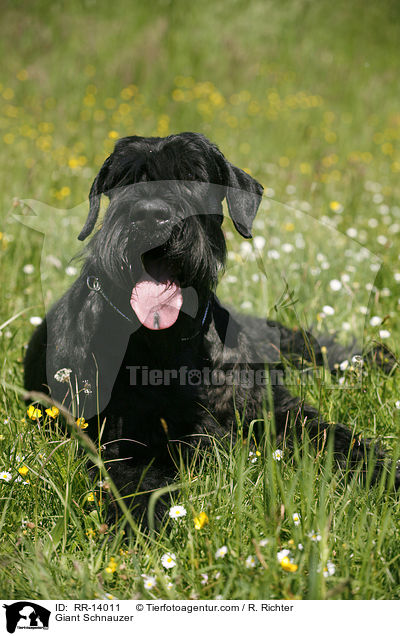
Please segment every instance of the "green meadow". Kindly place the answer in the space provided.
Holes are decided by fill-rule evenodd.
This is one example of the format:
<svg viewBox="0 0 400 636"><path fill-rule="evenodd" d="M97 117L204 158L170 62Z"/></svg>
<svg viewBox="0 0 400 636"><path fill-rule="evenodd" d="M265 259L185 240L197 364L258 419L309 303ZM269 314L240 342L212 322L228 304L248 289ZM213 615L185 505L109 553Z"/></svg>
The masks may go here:
<svg viewBox="0 0 400 636"><path fill-rule="evenodd" d="M266 189L251 241L243 241L227 217L224 221L229 253L218 296L239 310L314 329L314 334L335 333L344 344L356 341L364 348L381 341L398 356L400 292L400 125L399 76L400 6L394 1L241 0L189 3L183 0L34 2L2 0L0 99L0 274L0 597L12 599L398 599L400 595L400 506L390 470L378 484L362 486L358 477L336 467L330 449L316 455L305 440L290 453L285 443L276 447L270 435L256 447L251 434L245 437L240 413L231 413L238 440L232 447L212 439L212 451L192 465L177 464L177 481L163 493L154 493L149 511L150 532L142 533L123 505L115 525L107 525L107 507L113 487L107 480L100 457L97 480L88 475L86 452L94 456L81 434L67 434L49 404L37 404L28 412L23 399L23 355L35 325L79 273L81 243L76 239L88 211L87 197L92 181L118 138L128 135L161 136L188 130L201 132L217 144L228 159L256 177ZM336 377L317 377L306 383L294 372L290 389L319 408L327 420L345 422L356 434L376 438L396 461L400 452L400 372L395 369L388 377L377 367L342 364ZM162 524L154 528L152 512L160 495L171 507ZM259 414L268 432L271 422L266 413Z"/></svg>

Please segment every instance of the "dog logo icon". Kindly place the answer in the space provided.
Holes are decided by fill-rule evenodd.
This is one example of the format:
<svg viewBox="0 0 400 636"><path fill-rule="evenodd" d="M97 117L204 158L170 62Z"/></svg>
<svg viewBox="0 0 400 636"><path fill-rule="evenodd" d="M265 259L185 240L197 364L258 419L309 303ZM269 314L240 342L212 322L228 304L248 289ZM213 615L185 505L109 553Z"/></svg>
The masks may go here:
<svg viewBox="0 0 400 636"><path fill-rule="evenodd" d="M37 604L30 601L19 601L9 605L5 604L3 606L6 611L6 626L8 633L13 634L16 629L48 629L49 621L51 612L45 608Z"/></svg>

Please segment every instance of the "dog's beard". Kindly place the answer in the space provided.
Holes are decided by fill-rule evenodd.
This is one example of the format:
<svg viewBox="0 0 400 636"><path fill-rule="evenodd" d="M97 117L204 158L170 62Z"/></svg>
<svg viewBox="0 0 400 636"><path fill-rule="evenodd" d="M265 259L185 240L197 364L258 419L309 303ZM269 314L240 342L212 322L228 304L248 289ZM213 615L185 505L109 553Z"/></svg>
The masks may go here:
<svg viewBox="0 0 400 636"><path fill-rule="evenodd" d="M208 223L213 223L215 235L219 237L215 245L210 245L204 225L206 219L201 220L200 216L192 216L184 222L177 224L171 233L167 242L144 253L142 257L142 273L136 280L130 296L130 304L141 324L151 330L167 329L176 323L181 311L194 318L205 297L209 295L210 289L216 284L218 276L218 267L222 266L224 257L225 243L218 221L208 218Z"/></svg>

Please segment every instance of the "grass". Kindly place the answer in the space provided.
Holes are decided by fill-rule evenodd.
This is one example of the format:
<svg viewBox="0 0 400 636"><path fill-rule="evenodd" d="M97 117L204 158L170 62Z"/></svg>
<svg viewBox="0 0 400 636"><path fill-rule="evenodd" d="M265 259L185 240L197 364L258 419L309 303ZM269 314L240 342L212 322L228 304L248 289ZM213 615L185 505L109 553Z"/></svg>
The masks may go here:
<svg viewBox="0 0 400 636"><path fill-rule="evenodd" d="M72 281L79 265L71 260L79 249L76 239L87 211L86 198L92 180L116 138L128 134L163 135L184 130L201 131L217 143L232 162L248 170L267 187L251 244L239 241L226 218L229 257L218 295L243 311L267 315L290 324L312 325L316 333L337 330L344 340L368 343L382 339L398 353L400 267L397 248L400 231L398 65L399 10L396 2L311 3L307 1L196 3L187 12L186 3L155 0L151 13L143 3L52 3L42 0L28 7L24 2L3 2L0 51L7 64L0 79L1 193L0 253L2 282L0 310L1 392L0 471L10 471L11 481L0 480L0 595L5 598L245 598L392 599L400 597L398 529L400 518L399 498L382 483L366 490L340 470L333 470L330 454L315 457L307 445L276 462L273 443L261 443L256 462L249 460L250 440L240 438L231 452L214 439L211 452L195 467L180 466L176 485L162 496L172 504L182 504L188 513L181 519L169 519L150 537L126 529L104 527L107 492L89 478L77 439L68 436L48 417L39 422L29 419L21 399L23 350L33 330L32 324ZM375 368L365 371L362 386L353 386L354 371L348 369L339 382L301 384L295 375L291 390L303 394L331 420L345 422L363 435L377 437L396 455L400 424L398 372L388 378ZM160 562L164 553L175 553L176 565L167 571ZM209 522L196 531L194 520L204 510ZM276 557L283 550L290 550L289 565ZM216 551L226 545L226 556L216 558ZM21 465L29 471L17 482ZM300 514L300 525L294 525L293 514Z"/></svg>

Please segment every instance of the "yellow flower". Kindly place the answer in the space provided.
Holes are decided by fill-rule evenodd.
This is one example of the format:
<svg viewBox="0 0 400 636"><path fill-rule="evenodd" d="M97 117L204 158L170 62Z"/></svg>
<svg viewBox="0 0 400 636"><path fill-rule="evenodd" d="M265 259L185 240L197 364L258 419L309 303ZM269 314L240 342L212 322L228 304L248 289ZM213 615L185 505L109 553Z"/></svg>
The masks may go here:
<svg viewBox="0 0 400 636"><path fill-rule="evenodd" d="M88 107L94 106L96 102L96 99L93 94L88 94L84 97L83 101L84 105Z"/></svg>
<svg viewBox="0 0 400 636"><path fill-rule="evenodd" d="M38 420L41 416L42 418L42 411L34 406L35 405L30 405L27 411L27 414L29 418L33 420Z"/></svg>
<svg viewBox="0 0 400 636"><path fill-rule="evenodd" d="M331 201L329 205L330 209L335 212L339 211L339 210L343 209L343 206L337 201Z"/></svg>
<svg viewBox="0 0 400 636"><path fill-rule="evenodd" d="M198 516L194 518L194 525L196 530L201 530L209 521L209 519L207 515L203 510Z"/></svg>
<svg viewBox="0 0 400 636"><path fill-rule="evenodd" d="M108 137L111 139L117 139L119 137L119 133L117 131L113 130L108 133Z"/></svg>
<svg viewBox="0 0 400 636"><path fill-rule="evenodd" d="M331 131L328 130L325 134L325 139L327 142L328 143L335 143L337 136L335 132Z"/></svg>
<svg viewBox="0 0 400 636"><path fill-rule="evenodd" d="M86 531L86 536L89 538L94 538L95 534L96 534L94 530L91 528Z"/></svg>
<svg viewBox="0 0 400 636"><path fill-rule="evenodd" d="M312 172L312 168L310 164L306 162L302 162L301 164L300 162L300 172L303 174L309 174Z"/></svg>
<svg viewBox="0 0 400 636"><path fill-rule="evenodd" d="M24 465L18 469L19 474L23 477L25 477L29 471L29 468L25 465Z"/></svg>
<svg viewBox="0 0 400 636"><path fill-rule="evenodd" d="M84 72L87 76L91 77L92 76L96 73L96 68L92 65L88 65L84 68Z"/></svg>
<svg viewBox="0 0 400 636"><path fill-rule="evenodd" d="M88 423L86 422L84 417L80 417L76 422L76 424L79 428L84 429L85 429L88 427Z"/></svg>
<svg viewBox="0 0 400 636"><path fill-rule="evenodd" d="M286 556L281 559L280 564L283 570L284 570L288 572L296 572L299 566L291 562L288 556Z"/></svg>
<svg viewBox="0 0 400 636"><path fill-rule="evenodd" d="M105 569L105 572L109 574L113 574L117 568L117 563L114 557L111 557L107 566Z"/></svg>
<svg viewBox="0 0 400 636"><path fill-rule="evenodd" d="M10 88L5 88L5 89L2 95L4 99L9 100L13 99L14 95L14 90Z"/></svg>
<svg viewBox="0 0 400 636"><path fill-rule="evenodd" d="M294 231L295 227L295 226L292 222L288 222L284 224L283 229L286 231L290 232Z"/></svg>
<svg viewBox="0 0 400 636"><path fill-rule="evenodd" d="M393 145L389 142L385 142L381 147L382 152L387 155L393 155L394 151Z"/></svg>
<svg viewBox="0 0 400 636"><path fill-rule="evenodd" d="M73 157L72 157L68 160L68 164L71 169L75 169L75 168L79 167L79 162L77 158Z"/></svg>
<svg viewBox="0 0 400 636"><path fill-rule="evenodd" d="M17 74L16 76L18 80L22 81L26 81L28 78L28 74L26 70L27 69L21 69Z"/></svg>
<svg viewBox="0 0 400 636"><path fill-rule="evenodd" d="M89 493L87 497L87 501L92 502L96 501L95 500L95 496L94 493Z"/></svg>
<svg viewBox="0 0 400 636"><path fill-rule="evenodd" d="M70 195L71 191L69 187L67 186L63 186L59 191L55 191L55 197L59 200L61 200L65 198Z"/></svg>
<svg viewBox="0 0 400 636"><path fill-rule="evenodd" d="M45 413L51 418L55 418L57 417L59 413L59 409L57 407L53 406L52 407L45 410Z"/></svg>
<svg viewBox="0 0 400 636"><path fill-rule="evenodd" d="M174 101L184 101L185 97L185 92L180 89L174 89L172 93L172 97Z"/></svg>

